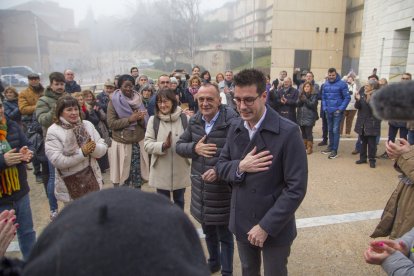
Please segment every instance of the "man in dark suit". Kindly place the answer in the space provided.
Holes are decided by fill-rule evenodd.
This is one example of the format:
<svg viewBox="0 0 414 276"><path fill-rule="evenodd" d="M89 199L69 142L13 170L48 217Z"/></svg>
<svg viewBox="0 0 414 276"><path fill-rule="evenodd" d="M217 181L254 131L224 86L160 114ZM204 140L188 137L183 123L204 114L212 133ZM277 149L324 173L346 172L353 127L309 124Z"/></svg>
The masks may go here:
<svg viewBox="0 0 414 276"><path fill-rule="evenodd" d="M241 119L234 120L228 134L226 144L223 149L216 167L219 178L231 183L233 188L232 195L229 227L236 237L243 275L260 275L261 256L263 253L264 275L287 275L287 262L290 252L291 245L297 234L294 214L305 196L307 184L307 159L299 128L296 124L280 116L266 104L265 76L261 72L254 69L248 69L240 72L234 77L235 87L234 97Z"/></svg>

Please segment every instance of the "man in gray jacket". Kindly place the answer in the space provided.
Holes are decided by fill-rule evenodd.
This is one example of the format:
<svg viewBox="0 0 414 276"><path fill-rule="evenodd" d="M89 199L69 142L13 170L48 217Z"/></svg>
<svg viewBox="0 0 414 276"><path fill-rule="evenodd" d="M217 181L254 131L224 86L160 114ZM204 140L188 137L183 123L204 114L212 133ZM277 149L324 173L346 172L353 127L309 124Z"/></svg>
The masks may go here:
<svg viewBox="0 0 414 276"><path fill-rule="evenodd" d="M204 84L199 90L197 95L199 110L190 120L188 127L182 135L177 143L176 150L179 155L188 158L192 158L191 177L192 182L191 199L191 205L190 210L192 215L197 221L201 223L203 231L206 236L206 242L209 254L208 264L212 273L221 270L222 275L232 275L234 245L233 236L228 227L230 211L231 189L230 185L218 178L215 166L222 149L225 143L228 130L233 119L238 117L237 113L231 108L225 105L220 104L221 101L218 86L214 84Z"/></svg>

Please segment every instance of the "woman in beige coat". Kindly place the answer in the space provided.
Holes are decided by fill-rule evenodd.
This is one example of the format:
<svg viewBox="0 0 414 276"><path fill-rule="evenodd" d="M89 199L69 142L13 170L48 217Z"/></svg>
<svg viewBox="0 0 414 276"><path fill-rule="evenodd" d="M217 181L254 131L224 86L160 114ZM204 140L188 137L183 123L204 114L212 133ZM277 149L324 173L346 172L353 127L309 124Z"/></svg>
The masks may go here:
<svg viewBox="0 0 414 276"><path fill-rule="evenodd" d="M88 121L82 121L80 117L80 108L77 100L70 96L63 96L57 102L54 124L48 128L45 143L45 151L48 158L57 171L55 174L55 195L58 200L67 203L72 201L62 177L72 175L84 169L90 164L101 189L103 182L101 172L96 159L102 157L107 151L107 146L96 130L93 124Z"/></svg>
<svg viewBox="0 0 414 276"><path fill-rule="evenodd" d="M162 194L170 198L172 192L174 203L184 210L184 200L185 188L190 185L190 164L189 160L180 156L176 152L176 143L183 132L188 119L179 106L174 92L169 89L164 89L159 91L156 97L156 105L155 107L156 115L150 117L145 135L144 144L145 151L151 155L151 162L149 178L149 185L156 188L158 193Z"/></svg>

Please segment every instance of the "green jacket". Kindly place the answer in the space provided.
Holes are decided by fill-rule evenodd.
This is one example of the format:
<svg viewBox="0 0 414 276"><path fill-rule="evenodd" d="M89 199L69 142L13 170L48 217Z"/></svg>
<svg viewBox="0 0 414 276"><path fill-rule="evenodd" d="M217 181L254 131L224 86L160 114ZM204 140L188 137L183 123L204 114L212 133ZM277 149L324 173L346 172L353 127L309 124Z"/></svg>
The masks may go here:
<svg viewBox="0 0 414 276"><path fill-rule="evenodd" d="M55 111L56 105L57 100L64 95L68 94L67 93L59 94L56 93L51 90L48 86L45 91L44 96L40 97L37 103L35 113L36 111L36 116L37 120L42 127L43 131L43 134L45 137L47 129L53 124L53 119Z"/></svg>

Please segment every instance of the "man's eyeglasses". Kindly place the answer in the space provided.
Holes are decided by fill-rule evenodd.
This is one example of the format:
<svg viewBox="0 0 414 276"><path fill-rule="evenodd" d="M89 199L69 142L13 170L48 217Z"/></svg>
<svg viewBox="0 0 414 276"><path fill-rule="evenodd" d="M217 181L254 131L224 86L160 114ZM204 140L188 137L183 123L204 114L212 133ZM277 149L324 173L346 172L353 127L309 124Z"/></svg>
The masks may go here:
<svg viewBox="0 0 414 276"><path fill-rule="evenodd" d="M163 84L168 84L171 82L169 81L161 81L158 83Z"/></svg>
<svg viewBox="0 0 414 276"><path fill-rule="evenodd" d="M410 78L408 77L402 77L401 80L410 80Z"/></svg>
<svg viewBox="0 0 414 276"><path fill-rule="evenodd" d="M257 97L251 97L241 98L235 97L234 100L237 105L240 105L242 101L247 106L252 106L257 98L258 98L262 95L258 95Z"/></svg>

